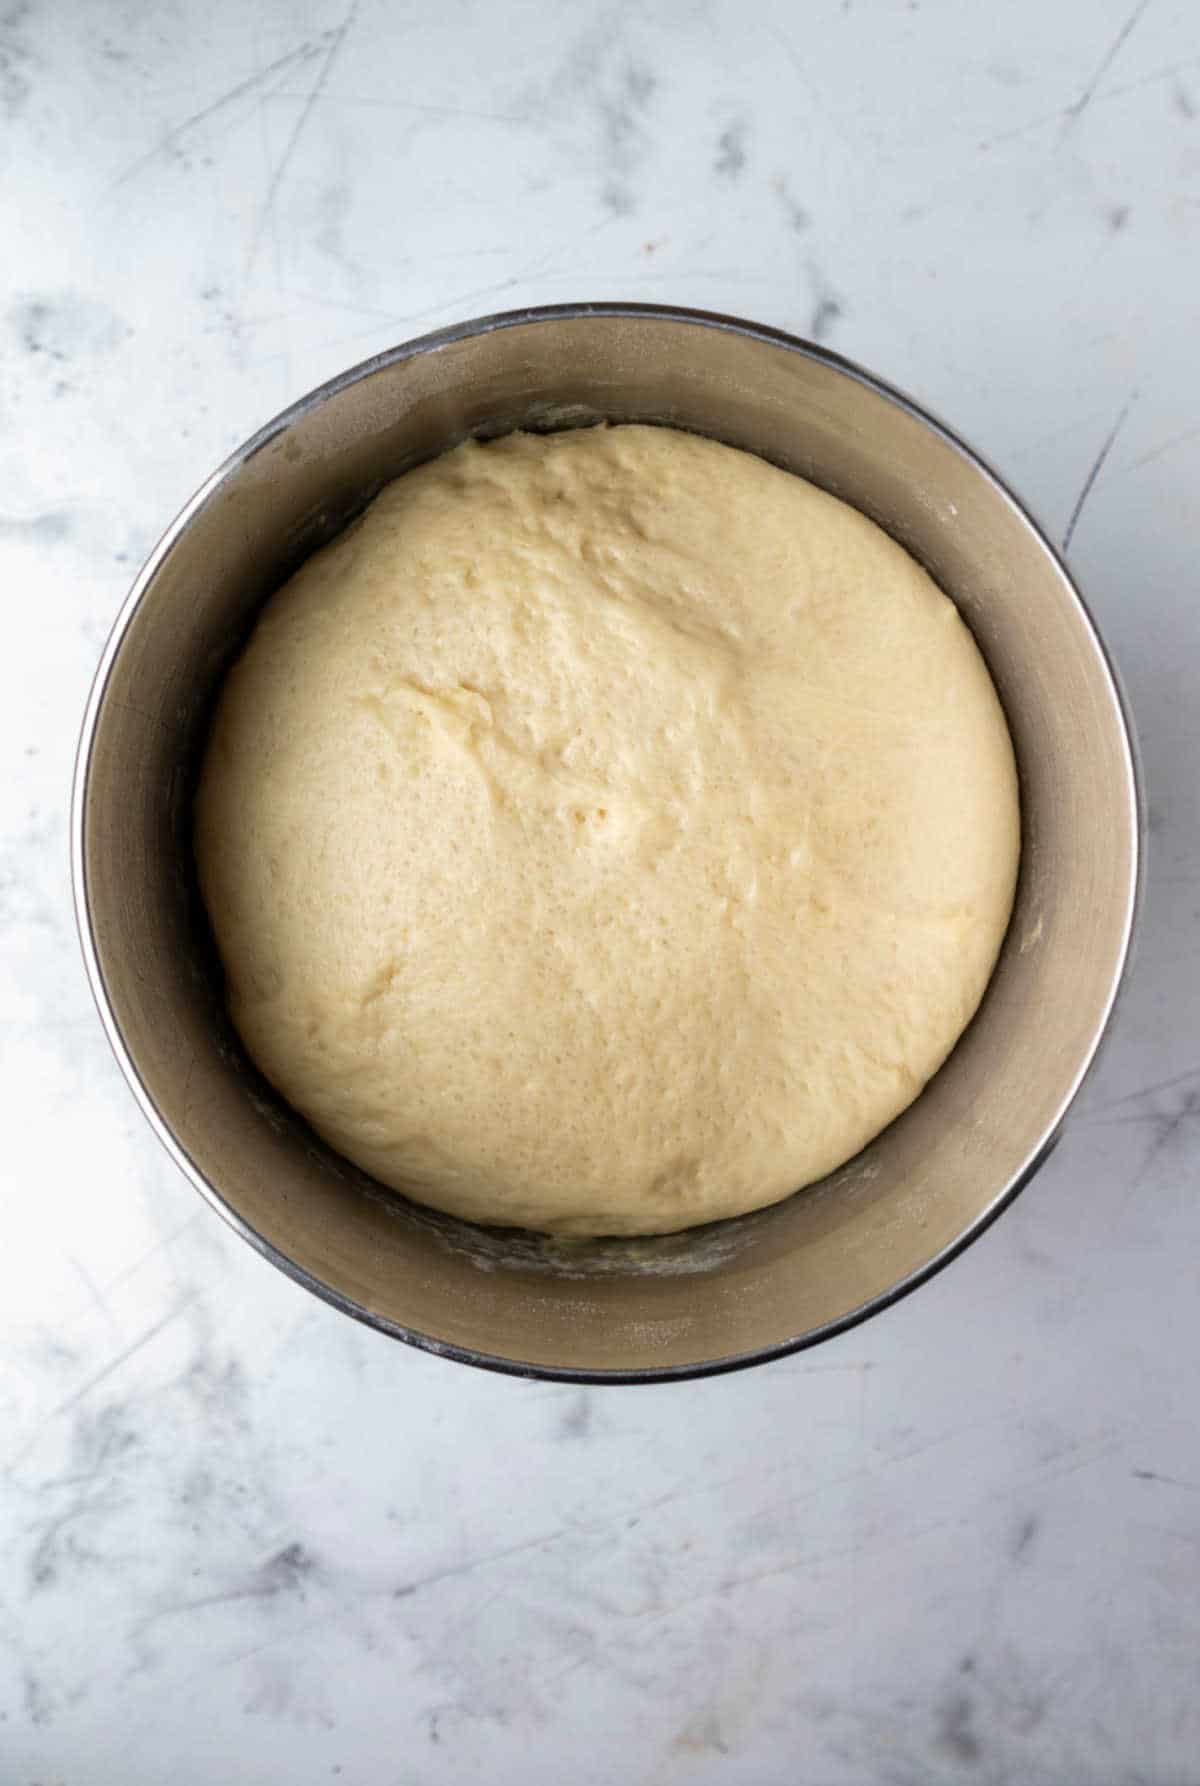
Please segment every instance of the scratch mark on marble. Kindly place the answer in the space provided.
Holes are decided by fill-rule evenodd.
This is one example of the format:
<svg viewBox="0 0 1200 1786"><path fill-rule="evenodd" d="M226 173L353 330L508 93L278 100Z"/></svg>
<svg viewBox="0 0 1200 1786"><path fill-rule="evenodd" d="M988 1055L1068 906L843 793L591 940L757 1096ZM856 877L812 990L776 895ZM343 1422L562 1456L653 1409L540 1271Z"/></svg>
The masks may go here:
<svg viewBox="0 0 1200 1786"><path fill-rule="evenodd" d="M150 1260L171 1247L179 1237L207 1216L207 1211L203 1208L198 1210L143 1252L106 1283L105 1290L110 1294Z"/></svg>
<svg viewBox="0 0 1200 1786"><path fill-rule="evenodd" d="M581 1655L574 1658L560 1669L545 1677L541 1684L544 1690L566 1679L594 1661L597 1646L593 1637L590 1647Z"/></svg>
<svg viewBox="0 0 1200 1786"><path fill-rule="evenodd" d="M192 1292L186 1296L161 1318L154 1323L69 1396L51 1409L43 1418L43 1426L75 1408L86 1399L101 1385L128 1363L195 1303L198 1293Z"/></svg>
<svg viewBox="0 0 1200 1786"><path fill-rule="evenodd" d="M457 262L483 258L494 258L507 256L510 251L509 246L501 244L489 246L459 247L451 250L439 251L422 257L427 264L446 262ZM602 221L586 233L591 234L607 227L607 223Z"/></svg>
<svg viewBox="0 0 1200 1786"><path fill-rule="evenodd" d="M1064 109L1064 136L1076 125L1091 103L1104 76L1112 66L1130 36L1151 4L1151 0L1139 0L1098 65L1093 75L1076 100Z"/></svg>
<svg viewBox="0 0 1200 1786"><path fill-rule="evenodd" d="M785 31L774 23L763 20L761 28L779 47L804 91L807 111L820 119L825 130L849 152L858 153L859 146L826 103L824 94L818 82L812 79L799 50ZM793 9L793 17L802 17L798 10Z"/></svg>
<svg viewBox="0 0 1200 1786"><path fill-rule="evenodd" d="M111 1461L128 1451L131 1435L106 1411L98 1420L80 1422L72 1436L72 1450L85 1453L95 1444L94 1453L81 1471L41 1482L32 1491L39 1505L62 1490L74 1490L66 1508L32 1527L39 1534L29 1562L29 1593L34 1595L60 1582L63 1562L78 1560L74 1555L64 1555L63 1536L80 1519L100 1508L111 1511L117 1503L113 1494L112 1471L103 1487L96 1487Z"/></svg>
<svg viewBox="0 0 1200 1786"><path fill-rule="evenodd" d="M519 1555L551 1545L566 1535L566 1527L556 1530L499 1550L485 1553L457 1564L413 1578L392 1591L392 1599L407 1599L422 1589L436 1585L444 1581L469 1575Z"/></svg>
<svg viewBox="0 0 1200 1786"><path fill-rule="evenodd" d="M1200 427L1193 427L1169 438L1132 462L1128 468L1132 471L1154 462L1176 449L1200 437Z"/></svg>
<svg viewBox="0 0 1200 1786"><path fill-rule="evenodd" d="M321 53L322 44L319 39L301 45L224 92L211 102L166 131L149 150L128 165L110 184L110 191L120 188L173 150L187 135L244 97L255 92L278 73L295 65L306 65Z"/></svg>
<svg viewBox="0 0 1200 1786"><path fill-rule="evenodd" d="M1192 68L1200 64L1200 57L1193 57L1166 65L1130 81L1120 83L1094 93L1090 105L1092 109L1177 76L1180 70ZM1059 107L1055 110L1041 114L1025 123L997 133L979 142L977 146L980 151L987 151L997 145L1020 138L1064 120L1070 108Z"/></svg>
<svg viewBox="0 0 1200 1786"><path fill-rule="evenodd" d="M295 300L302 306L314 306L351 314L371 317L390 325L404 323L410 320L410 316L403 316L389 310L355 301L336 299L323 295L297 290L289 286L282 289L281 295ZM302 309L294 313L298 316L304 314Z"/></svg>
<svg viewBox="0 0 1200 1786"><path fill-rule="evenodd" d="M767 23L765 29L779 46L794 72L807 88L808 82L807 72L795 46L783 30L773 23Z"/></svg>
<svg viewBox="0 0 1200 1786"><path fill-rule="evenodd" d="M140 1634L157 1622L212 1607L233 1604L241 1601L274 1599L283 1594L293 1594L302 1601L306 1598L306 1583L319 1572L317 1559L301 1541L293 1541L268 1558L243 1585L164 1604L148 1614L138 1624L137 1629Z"/></svg>
<svg viewBox="0 0 1200 1786"><path fill-rule="evenodd" d="M1121 410L1095 458L1080 490L1063 536L1062 550L1065 554L1069 549L1084 508L1108 457L1119 435L1137 395L1136 389L1130 396Z"/></svg>
<svg viewBox="0 0 1200 1786"><path fill-rule="evenodd" d="M524 278L532 276L527 270L503 280L459 294L453 299L405 313L395 315L390 318L392 324L408 324L420 321L426 322L464 307L478 299L507 291L521 284ZM360 341L379 332L379 323L373 326L331 339L324 339L318 344L323 350ZM563 276L575 281L577 275ZM361 306L338 306L357 309Z"/></svg>
<svg viewBox="0 0 1200 1786"><path fill-rule="evenodd" d="M819 1364L806 1362L803 1356L793 1364L791 1374L807 1377L828 1374L854 1374L865 1373L877 1368L874 1360L865 1360L843 1363Z"/></svg>
<svg viewBox="0 0 1200 1786"><path fill-rule="evenodd" d="M1195 1482L1145 1468L1135 1468L1131 1473L1135 1479L1174 1487L1193 1493L1200 1493L1200 1482Z"/></svg>
<svg viewBox="0 0 1200 1786"><path fill-rule="evenodd" d="M246 277L253 271L265 234L273 228L275 208L290 165L314 111L325 91L339 55L358 14L360 0L352 0L341 25L328 34L328 48L306 100L299 113L282 152L272 172L257 220L246 264Z"/></svg>
<svg viewBox="0 0 1200 1786"><path fill-rule="evenodd" d="M1069 1451L1056 1453L1024 1480L1039 1487L1047 1483L1057 1481L1086 1469L1097 1463L1102 1462L1120 1448L1116 1438L1098 1442L1084 1450L1082 1455L1075 1457L1060 1468L1047 1468L1061 1456L1070 1455Z"/></svg>
<svg viewBox="0 0 1200 1786"><path fill-rule="evenodd" d="M115 1319L111 1309L103 1293L82 1262L74 1253L69 1252L64 1255L83 1285L89 1297L99 1312L110 1325L115 1325Z"/></svg>
<svg viewBox="0 0 1200 1786"><path fill-rule="evenodd" d="M526 125L529 119L524 114L465 107L447 103L421 102L411 100L339 93L328 98L328 103L343 108L358 108L382 110L395 113L411 114L437 122L472 121L513 125ZM300 92L279 91L271 99L305 100L308 96Z"/></svg>
<svg viewBox="0 0 1200 1786"><path fill-rule="evenodd" d="M217 1659L188 1675L179 1683L181 1687L215 1672L239 1665L256 1657L281 1644L294 1641L316 1630L328 1628L329 1618L328 1608L324 1608L320 1613L313 1617L268 1636L254 1645Z"/></svg>

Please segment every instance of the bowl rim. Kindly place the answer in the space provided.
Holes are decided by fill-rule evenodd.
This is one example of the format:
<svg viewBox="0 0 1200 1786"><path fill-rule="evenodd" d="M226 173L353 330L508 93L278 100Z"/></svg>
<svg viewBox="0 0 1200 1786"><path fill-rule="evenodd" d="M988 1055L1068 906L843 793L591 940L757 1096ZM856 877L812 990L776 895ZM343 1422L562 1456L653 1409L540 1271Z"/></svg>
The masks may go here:
<svg viewBox="0 0 1200 1786"><path fill-rule="evenodd" d="M70 816L71 879L76 922L87 979L102 1024L123 1076L160 1144L202 1197L245 1242L294 1282L353 1319L427 1353L513 1377L587 1385L671 1382L718 1375L792 1355L847 1331L896 1303L941 1271L991 1226L1047 1160L1061 1137L1065 1119L1097 1061L1124 987L1144 888L1145 799L1136 730L1118 670L1061 550L993 466L956 432L903 390L821 344L773 327L708 309L631 301L595 301L526 306L453 323L377 353L323 382L280 411L231 452L185 502L162 533L137 574L110 630L89 691L75 757ZM983 477L1032 532L1059 571L1079 622L1105 674L1123 750L1125 805L1132 816L1130 869L1119 950L1103 1010L1060 1103L1027 1160L962 1232L923 1265L841 1317L772 1345L688 1364L616 1370L543 1364L505 1357L435 1338L372 1310L307 1270L249 1223L212 1183L174 1134L132 1059L112 1007L94 933L86 868L86 809L95 736L113 670L134 617L176 543L222 485L277 437L337 394L390 366L500 329L591 318L666 322L730 332L795 352L844 374L902 410L941 439Z"/></svg>

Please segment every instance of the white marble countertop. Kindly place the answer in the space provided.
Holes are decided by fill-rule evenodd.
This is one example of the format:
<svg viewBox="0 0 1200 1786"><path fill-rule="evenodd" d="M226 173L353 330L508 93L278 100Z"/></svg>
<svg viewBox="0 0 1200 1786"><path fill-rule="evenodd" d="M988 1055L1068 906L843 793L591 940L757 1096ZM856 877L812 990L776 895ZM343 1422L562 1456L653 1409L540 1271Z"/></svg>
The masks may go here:
<svg viewBox="0 0 1200 1786"><path fill-rule="evenodd" d="M1200 15L1189 0L1024 0L989 8L953 0L523 0L268 0L18 1L0 9L0 557L10 630L0 666L0 956L5 1148L0 1266L0 1786L450 1786L450 1782L848 1786L852 1782L1181 1783L1200 1779L1200 1199L1197 477L1200 472ZM728 310L827 339L941 411L1010 476L1069 552L1125 673L1140 726L1150 804L1149 878L1138 958L1112 1043L1060 1150L1015 1207L953 1267L899 1306L816 1352L728 1378L647 1389L579 1390L499 1379L409 1351L329 1311L262 1263L207 1210L158 1148L111 1061L82 978L68 896L66 810L76 728L100 645L136 565L174 510L226 451L289 399L371 352L439 323L533 300L647 297Z"/></svg>

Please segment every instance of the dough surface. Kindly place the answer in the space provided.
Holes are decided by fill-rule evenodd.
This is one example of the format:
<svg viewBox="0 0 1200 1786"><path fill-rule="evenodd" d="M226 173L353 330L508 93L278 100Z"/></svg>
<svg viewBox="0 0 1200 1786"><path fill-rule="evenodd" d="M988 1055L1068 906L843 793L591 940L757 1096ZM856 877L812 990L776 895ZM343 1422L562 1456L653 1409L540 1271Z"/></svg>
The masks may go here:
<svg viewBox="0 0 1200 1786"><path fill-rule="evenodd" d="M653 1234L740 1213L778 1200L849 1159L919 1093L977 1009L1009 918L1019 851L1017 783L1006 722L980 654L952 604L899 546L856 510L756 457L675 430L627 424L464 446L398 480L270 601L222 692L197 794L195 851L236 1026L263 1073L333 1146L390 1186L465 1218L564 1233Z"/></svg>

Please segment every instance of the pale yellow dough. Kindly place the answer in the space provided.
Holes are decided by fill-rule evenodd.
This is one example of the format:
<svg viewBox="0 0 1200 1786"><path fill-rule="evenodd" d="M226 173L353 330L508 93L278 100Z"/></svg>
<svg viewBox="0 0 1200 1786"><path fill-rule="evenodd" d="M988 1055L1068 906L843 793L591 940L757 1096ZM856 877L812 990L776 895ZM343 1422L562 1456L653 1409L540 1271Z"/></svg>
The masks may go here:
<svg viewBox="0 0 1200 1786"><path fill-rule="evenodd" d="M466 445L388 486L360 522L306 565L268 605L221 699L197 797L196 853L238 1029L264 1073L330 1143L387 1184L465 1218L567 1233L657 1233L740 1213L783 1198L851 1157L917 1095L977 1009L1008 921L1019 852L1017 781L1005 719L979 652L952 604L899 546L853 508L755 457L674 430L624 426Z"/></svg>

